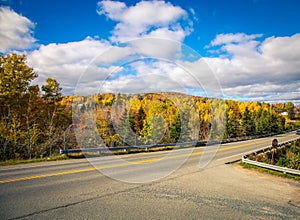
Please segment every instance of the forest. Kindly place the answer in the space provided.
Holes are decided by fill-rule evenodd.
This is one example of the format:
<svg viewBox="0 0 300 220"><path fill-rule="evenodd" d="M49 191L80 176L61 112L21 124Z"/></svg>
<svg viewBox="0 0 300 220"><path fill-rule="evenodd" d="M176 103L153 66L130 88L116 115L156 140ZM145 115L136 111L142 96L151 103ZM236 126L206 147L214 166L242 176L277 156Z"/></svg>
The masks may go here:
<svg viewBox="0 0 300 220"><path fill-rule="evenodd" d="M60 149L67 148L113 147L117 146L172 143L218 139L223 139L272 133L295 129L294 114L296 108L292 102L274 104L255 102L246 102L194 96L174 92L139 94L114 94L110 93L100 94L64 96L59 82L53 78L47 78L43 86L33 85L33 80L39 77L31 67L26 64L26 55L8 54L0 57L0 161L12 159L28 159L46 157L58 154ZM287 115L280 114L287 111Z"/></svg>

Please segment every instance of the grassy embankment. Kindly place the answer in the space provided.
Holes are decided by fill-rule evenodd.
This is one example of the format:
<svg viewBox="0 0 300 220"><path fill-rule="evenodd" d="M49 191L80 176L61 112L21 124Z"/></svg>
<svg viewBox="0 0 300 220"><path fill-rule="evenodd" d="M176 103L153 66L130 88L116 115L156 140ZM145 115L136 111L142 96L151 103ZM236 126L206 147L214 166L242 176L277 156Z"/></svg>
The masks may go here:
<svg viewBox="0 0 300 220"><path fill-rule="evenodd" d="M290 178L295 180L300 181L300 176L296 175L289 174L276 171L267 169L265 168L259 167L254 165L248 164L241 162L239 162L239 166L240 165L245 168L248 169L253 169L259 171L257 172L267 173L273 175L282 177L286 178Z"/></svg>

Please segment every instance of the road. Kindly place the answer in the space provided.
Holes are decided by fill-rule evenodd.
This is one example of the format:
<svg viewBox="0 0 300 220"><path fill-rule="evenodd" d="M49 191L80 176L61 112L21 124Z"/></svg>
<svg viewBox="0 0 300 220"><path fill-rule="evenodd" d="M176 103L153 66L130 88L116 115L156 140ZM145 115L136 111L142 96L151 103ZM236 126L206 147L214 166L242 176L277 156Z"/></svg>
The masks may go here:
<svg viewBox="0 0 300 220"><path fill-rule="evenodd" d="M231 162L241 158L243 154L269 146L274 137L253 140L213 146L149 153L132 154L115 157L110 156L95 158L49 162L0 167L0 219L7 219L208 219L251 219L255 218L264 219L299 219L300 213L300 183L295 181L272 176L254 171L244 169ZM280 143L297 137L293 132L276 136Z"/></svg>

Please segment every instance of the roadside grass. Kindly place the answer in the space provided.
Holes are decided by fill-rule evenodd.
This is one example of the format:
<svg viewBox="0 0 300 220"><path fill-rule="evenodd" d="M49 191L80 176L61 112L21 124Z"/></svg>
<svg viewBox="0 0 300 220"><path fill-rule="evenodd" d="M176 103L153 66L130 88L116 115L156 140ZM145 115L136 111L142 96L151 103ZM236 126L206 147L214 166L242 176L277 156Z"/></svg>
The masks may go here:
<svg viewBox="0 0 300 220"><path fill-rule="evenodd" d="M282 177L297 180L295 181L300 181L300 176L286 173L284 173L277 171L271 170L257 166L250 164L245 163L241 161L237 164L239 165L246 169L253 169L263 173L267 173L273 175Z"/></svg>
<svg viewBox="0 0 300 220"><path fill-rule="evenodd" d="M40 162L52 161L65 160L69 159L71 157L64 155L59 155L57 156L47 157L43 158L39 158L23 160L12 160L0 161L0 166L14 165L21 164L33 163Z"/></svg>
<svg viewBox="0 0 300 220"><path fill-rule="evenodd" d="M24 160L12 160L0 161L0 166L23 164L41 162L53 161L64 160L72 159L89 158L103 156L117 155L132 154L148 152L152 152L168 150L171 150L175 147L172 146L168 147L160 147L148 149L133 149L126 151L121 150L113 152L108 152L106 153L104 152L100 154L98 152L80 153L71 153L67 155L64 154L50 157L30 159Z"/></svg>

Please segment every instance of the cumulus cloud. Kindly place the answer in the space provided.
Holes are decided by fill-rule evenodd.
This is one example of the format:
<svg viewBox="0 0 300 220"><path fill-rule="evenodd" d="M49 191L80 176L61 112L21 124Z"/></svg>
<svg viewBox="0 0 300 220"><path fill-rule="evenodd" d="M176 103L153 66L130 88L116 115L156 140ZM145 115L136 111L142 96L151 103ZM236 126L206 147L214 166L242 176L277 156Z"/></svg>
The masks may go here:
<svg viewBox="0 0 300 220"><path fill-rule="evenodd" d="M18 14L9 8L7 7L0 7L0 52L5 53L10 52L14 50L22 50L27 49L32 46L32 44L36 41L33 35L33 30L35 26L34 23L27 18Z"/></svg>
<svg viewBox="0 0 300 220"><path fill-rule="evenodd" d="M147 38L129 42L125 48L131 48L132 55L134 52L136 56L129 56L130 61L123 64L123 70L104 82L103 92L123 92L127 93L173 91L179 92L189 93L193 90L193 94L205 94L212 96L216 96L220 97L221 91L219 84L204 59L199 59L201 56L195 57L195 52L189 48L185 48L176 55L171 56L166 48L179 48L183 45L173 41L157 39L149 39ZM161 50L153 50L153 46L155 48L159 47ZM194 61L190 61L192 56ZM164 53L159 52L162 50Z"/></svg>
<svg viewBox="0 0 300 220"><path fill-rule="evenodd" d="M225 44L234 43L241 43L248 42L251 40L255 39L259 37L262 37L262 34L254 34L248 35L244 33L240 33L232 34L234 33L231 33L227 34L221 34L217 35L215 39L211 42L211 46L221 45Z"/></svg>
<svg viewBox="0 0 300 220"><path fill-rule="evenodd" d="M33 67L35 71L40 75L36 82L42 85L47 77L55 77L62 85L64 89L64 93L73 93L80 78L83 73L87 72L85 75L85 79L82 79L82 82L98 82L106 78L108 74L112 71L113 66L106 68L100 67L91 61L93 61L112 46L106 41L93 40L95 39L88 37L82 41L56 44L43 45L38 49L31 52L28 56L28 64ZM111 56L102 61L107 63L109 58L112 63L112 61L119 58L113 55Z"/></svg>
<svg viewBox="0 0 300 220"><path fill-rule="evenodd" d="M42 85L47 77L54 77L62 84L64 94L71 94L75 93L86 94L90 92L96 93L100 90L104 90L101 92L115 91L120 90L120 86L124 89L123 83L127 84L127 92L132 90L133 87L135 91L139 90L141 84L142 88L153 87L156 91L160 91L158 87L166 88L166 84L161 83L158 85L157 76L154 81L147 73L151 75L150 67L145 71L146 75L142 73L142 69L137 67L140 66L139 61L151 58L166 60L175 59L180 57L180 49L181 45L177 42L166 40L146 38L128 42L129 43L118 45L113 45L109 42L104 40L98 40L88 37L82 41L57 44L53 43L48 45L42 45L37 49L28 54L28 64L33 67L35 71L39 74L39 78L34 82ZM168 72L161 68L152 66L157 72L161 71L160 75L173 72L170 67ZM131 74L131 71L137 71L140 75L134 79L126 76ZM123 75L115 76L124 69ZM153 47L160 47L162 50L154 50ZM113 81L109 81L108 78L113 78ZM125 70L129 64L130 69ZM133 85L130 89L128 85ZM146 82L143 78L147 78Z"/></svg>
<svg viewBox="0 0 300 220"><path fill-rule="evenodd" d="M219 46L220 48L214 51L221 51L223 55L221 56L217 53L210 57L205 59L219 80L222 87L225 93L230 96L252 99L253 100L262 100L267 101L272 96L280 97L280 94L285 94L284 97L288 94L294 94L300 91L300 51L300 34L296 34L291 36L281 37L270 37L260 41L256 40L262 35L248 35L240 34L225 34L219 35L211 42L210 47ZM294 102L300 102L296 100Z"/></svg>
<svg viewBox="0 0 300 220"><path fill-rule="evenodd" d="M132 48L138 54L145 57L149 57L165 59L169 60L174 61L178 59L182 56L182 44L178 42L172 40L155 38L141 38L143 39L139 39L128 42L128 46Z"/></svg>
<svg viewBox="0 0 300 220"><path fill-rule="evenodd" d="M231 40L219 45L222 55L217 53L212 56L190 60L184 60L180 48L180 43L172 41L146 38L119 45L112 46L110 42L102 40L96 40L89 37L81 41L62 44L51 44L43 46L29 54L29 63L40 75L39 81L43 84L45 77L55 77L61 82L65 94L79 93L84 94L102 92L115 92L136 93L149 92L172 91L220 97L223 90L225 97L247 100L275 102L276 96L280 100L293 100L294 104L299 103L300 83L299 73L300 61L296 59L299 49L299 34L288 37L271 37L259 42L256 38L244 36L242 41L233 45ZM161 47L159 51L153 48ZM286 47L279 52L280 47ZM179 49L174 54L174 48ZM231 56L222 56L229 53ZM287 94L293 94L289 98ZM256 35L259 39L261 35Z"/></svg>
<svg viewBox="0 0 300 220"><path fill-rule="evenodd" d="M285 61L285 60L291 62L298 62L300 57L300 49L299 51L300 45L300 34L296 34L290 37L272 37L268 38L263 42L261 46L261 50L263 51L265 56L268 57L278 60Z"/></svg>
<svg viewBox="0 0 300 220"><path fill-rule="evenodd" d="M187 93L186 88L186 83L191 81L189 80L185 81L181 80L189 76L181 67L173 63L170 63L162 60L152 59L145 59L143 60L138 60L125 66L117 78L109 79L106 80L103 85L103 92L126 93L136 93L159 92L183 92Z"/></svg>
<svg viewBox="0 0 300 220"><path fill-rule="evenodd" d="M133 65L137 65L136 60L152 57L153 58L170 60L174 61L182 56L182 45L179 43L191 32L192 24L188 17L188 13L180 7L171 4L163 1L142 1L133 6L127 6L125 3L117 1L98 1L97 13L117 22L116 23L109 41L105 40L96 40L89 37L81 41L58 44L41 45L39 49L29 53L28 58L29 63L40 76L37 80L41 85L47 77L55 77L61 84L64 89L63 92L66 94L78 93L97 92L102 89L106 91L115 91L121 88L131 91L146 88L159 91L159 87L166 89L168 76L160 80L157 79L163 75L155 74L151 76L139 75L132 78L132 75L127 77L128 72L124 72L125 76L114 77L115 74L124 69L128 62L132 63L131 68L138 70ZM107 77L114 78L114 80L108 81Z"/></svg>
<svg viewBox="0 0 300 220"><path fill-rule="evenodd" d="M98 2L98 9L97 11L99 15L103 15L112 20L117 22L116 26L115 26L110 39L114 42L120 42L148 36L166 38L181 41L191 32L191 22L189 21L187 12L180 7L175 6L170 3L162 1L142 1L133 6L128 7L125 3L116 1L105 1L107 0ZM179 21L187 23L184 27L178 23Z"/></svg>
<svg viewBox="0 0 300 220"><path fill-rule="evenodd" d="M184 73L173 61L181 57L174 54L174 48L179 49L181 45L177 42L167 40L143 38L138 40L128 42L128 43L117 46L111 46L109 50L102 54L94 60L92 65L95 64L99 67L108 68L113 64L116 68L102 81L102 85L99 92L132 93L170 91L178 91L178 88L182 89L184 85L178 82L189 81L184 75L179 73ZM113 54L121 54L124 55L119 57L118 61L110 58L115 56ZM153 47L160 47L163 52L153 50ZM89 70L88 70L85 72L94 72ZM111 62L103 62L104 60ZM174 59L170 59L171 56Z"/></svg>

